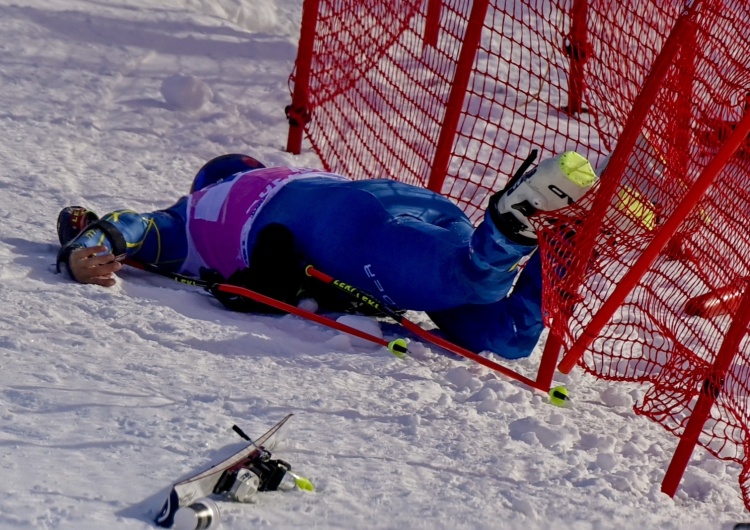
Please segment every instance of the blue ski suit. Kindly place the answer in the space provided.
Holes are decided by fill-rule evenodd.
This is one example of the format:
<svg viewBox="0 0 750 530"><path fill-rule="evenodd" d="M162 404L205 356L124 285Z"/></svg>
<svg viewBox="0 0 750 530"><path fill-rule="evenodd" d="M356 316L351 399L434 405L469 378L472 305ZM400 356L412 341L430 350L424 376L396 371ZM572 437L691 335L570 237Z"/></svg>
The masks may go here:
<svg viewBox="0 0 750 530"><path fill-rule="evenodd" d="M531 354L543 328L541 308L541 263L535 246L518 245L501 234L488 216L475 228L466 215L449 199L425 189L390 180L352 180L327 172L294 168L266 168L240 173L180 199L170 208L145 214L122 209L103 216L125 236L128 257L197 277L199 267L212 267L226 276L247 265L257 234L269 224L281 224L293 233L295 250L309 263L325 273L369 293L387 303L405 310L425 311L448 338L475 352L488 350L511 360ZM95 230L82 233L76 241L84 246L109 245L103 234Z"/></svg>

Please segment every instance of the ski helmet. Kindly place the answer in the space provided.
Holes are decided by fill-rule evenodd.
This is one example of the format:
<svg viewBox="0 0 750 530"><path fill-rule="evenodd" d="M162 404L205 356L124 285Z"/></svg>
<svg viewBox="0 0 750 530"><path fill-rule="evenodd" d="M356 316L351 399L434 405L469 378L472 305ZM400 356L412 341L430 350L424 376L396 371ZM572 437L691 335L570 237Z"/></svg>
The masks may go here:
<svg viewBox="0 0 750 530"><path fill-rule="evenodd" d="M226 154L214 158L208 161L198 172L194 178L190 191L191 193L202 189L208 186L222 181L228 177L237 173L242 172L249 171L266 167L256 159L247 155L241 154Z"/></svg>

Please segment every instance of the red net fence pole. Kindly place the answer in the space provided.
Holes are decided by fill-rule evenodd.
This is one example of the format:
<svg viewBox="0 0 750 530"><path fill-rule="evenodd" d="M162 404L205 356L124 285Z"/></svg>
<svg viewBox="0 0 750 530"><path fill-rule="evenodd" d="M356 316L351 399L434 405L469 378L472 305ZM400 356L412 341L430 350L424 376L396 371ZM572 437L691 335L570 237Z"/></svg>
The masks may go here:
<svg viewBox="0 0 750 530"><path fill-rule="evenodd" d="M587 19L588 11L588 0L573 0L571 11L571 26L565 49L570 61L568 84L568 103L564 110L571 114L577 114L583 111L583 93L585 88L584 67L589 51Z"/></svg>
<svg viewBox="0 0 750 530"><path fill-rule="evenodd" d="M725 384L730 388L736 388L736 382L727 380L728 372L737 355L741 348L741 343L748 335L748 325L750 321L750 289L745 288L745 292L739 304L740 310L733 320L716 358L714 365L709 369L705 379L697 395L694 408L679 442L662 483L662 491L670 496L674 496L695 447L716 401L721 398ZM748 472L746 467L743 473L743 491L747 494L748 486L747 482ZM748 381L742 381L743 386Z"/></svg>
<svg viewBox="0 0 750 530"><path fill-rule="evenodd" d="M476 0L472 4L465 32L462 40L462 44L446 105L445 113L426 185L427 188L440 193L442 190L452 153L453 143L469 81L473 72L473 63L481 38L489 0Z"/></svg>
<svg viewBox="0 0 750 530"><path fill-rule="evenodd" d="M294 88L292 94L292 102L286 110L287 117L289 121L289 126L286 151L295 154L301 154L303 134L305 123L309 120L308 111L308 98L313 56L314 43L316 39L316 32L319 8L319 0L304 0L301 24L301 30L297 56Z"/></svg>

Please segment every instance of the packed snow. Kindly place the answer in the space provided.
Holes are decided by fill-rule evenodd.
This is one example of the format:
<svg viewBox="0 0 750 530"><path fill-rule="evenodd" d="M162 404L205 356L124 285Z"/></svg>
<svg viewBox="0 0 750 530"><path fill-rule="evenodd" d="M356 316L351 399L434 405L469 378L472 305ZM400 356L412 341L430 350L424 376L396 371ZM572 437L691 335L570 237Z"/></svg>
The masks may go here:
<svg viewBox="0 0 750 530"><path fill-rule="evenodd" d="M738 488L739 467L696 449L674 500L659 490L678 439L631 410L645 390L637 386L600 381L578 370L555 379L570 390L571 407L554 407L546 395L420 341L412 341L413 359L400 360L386 351L295 316L231 314L203 291L140 271L125 269L113 289L79 285L54 272L57 212L64 206L78 203L102 213L124 206L141 212L167 207L188 190L194 173L209 158L229 152L245 152L270 165L320 166L310 150L296 157L284 151L287 129L283 108L290 102L287 80L295 60L302 0L0 0L0 132L2 222L0 226L0 527L4 529L149 529L173 482L205 468L243 445L230 426L235 424L257 437L288 413L295 414L273 452L315 483L316 490L259 493L252 504L220 502L222 528L455 529L720 529L748 519ZM405 334L396 324L363 325L390 340ZM545 338L532 357L511 366L533 377Z"/></svg>

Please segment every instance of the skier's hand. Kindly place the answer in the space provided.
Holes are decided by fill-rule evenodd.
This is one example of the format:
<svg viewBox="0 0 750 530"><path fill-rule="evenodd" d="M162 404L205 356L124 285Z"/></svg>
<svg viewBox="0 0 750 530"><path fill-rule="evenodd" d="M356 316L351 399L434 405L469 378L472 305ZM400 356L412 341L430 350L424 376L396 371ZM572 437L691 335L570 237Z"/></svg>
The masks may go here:
<svg viewBox="0 0 750 530"><path fill-rule="evenodd" d="M72 277L80 283L100 285L106 287L114 286L116 282L114 274L122 268L122 263L118 261L112 253L108 253L107 247L103 246L96 246L87 248L80 248L72 251L68 263L69 270Z"/></svg>

